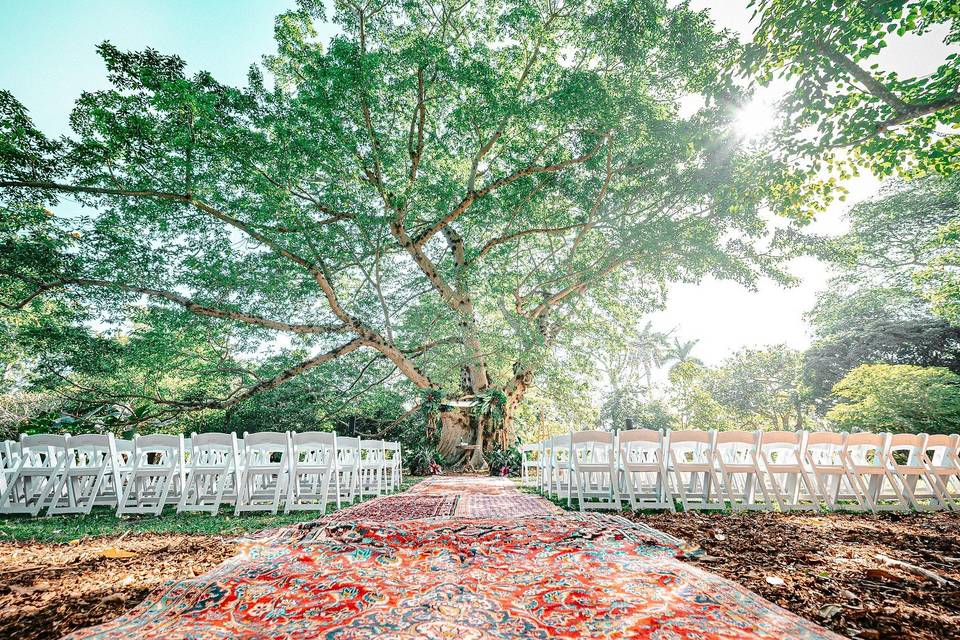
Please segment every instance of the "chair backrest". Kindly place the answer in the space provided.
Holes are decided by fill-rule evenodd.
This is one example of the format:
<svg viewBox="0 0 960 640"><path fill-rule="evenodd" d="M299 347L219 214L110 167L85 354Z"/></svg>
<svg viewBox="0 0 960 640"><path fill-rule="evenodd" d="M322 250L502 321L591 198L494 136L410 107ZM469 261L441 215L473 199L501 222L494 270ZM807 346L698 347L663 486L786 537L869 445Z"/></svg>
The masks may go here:
<svg viewBox="0 0 960 640"><path fill-rule="evenodd" d="M563 463L569 461L571 442L570 434L553 436L550 454L551 458L554 463Z"/></svg>
<svg viewBox="0 0 960 640"><path fill-rule="evenodd" d="M35 468L54 468L66 457L69 436L49 434L29 435L22 434L21 439L21 454L25 466Z"/></svg>
<svg viewBox="0 0 960 640"><path fill-rule="evenodd" d="M803 455L802 451L803 447L804 433L795 431L772 431L760 433L759 451L768 466L785 465L800 465Z"/></svg>
<svg viewBox="0 0 960 640"><path fill-rule="evenodd" d="M315 466L331 468L336 461L336 454L341 445L342 438L338 438L335 432L291 432L290 440L293 457L291 462L296 466Z"/></svg>
<svg viewBox="0 0 960 640"><path fill-rule="evenodd" d="M889 436L886 449L886 460L895 464L917 466L921 465L921 452L926 451L926 444L928 436L925 434L893 434Z"/></svg>
<svg viewBox="0 0 960 640"><path fill-rule="evenodd" d="M292 444L295 446L301 445L346 446L345 441L349 441L349 438L338 438L335 432L323 432L311 431L309 432L292 432L290 435Z"/></svg>
<svg viewBox="0 0 960 640"><path fill-rule="evenodd" d="M149 468L175 468L182 462L183 436L164 434L152 434L143 436L137 436L133 442L134 448L133 464L136 469Z"/></svg>
<svg viewBox="0 0 960 640"><path fill-rule="evenodd" d="M222 466L232 463L235 467L238 463L239 449L235 433L193 433L191 437L191 453L190 464L194 466Z"/></svg>
<svg viewBox="0 0 960 640"><path fill-rule="evenodd" d="M339 463L349 465L357 463L360 459L361 441L358 437L338 437L336 439L336 450Z"/></svg>
<svg viewBox="0 0 960 640"><path fill-rule="evenodd" d="M820 431L807 433L805 454L808 461L818 465L842 466L844 462L842 456L843 445L847 434L842 432L829 432Z"/></svg>
<svg viewBox="0 0 960 640"><path fill-rule="evenodd" d="M714 441L715 455L726 464L745 464L754 462L759 446L761 431L746 432L742 431L717 431Z"/></svg>
<svg viewBox="0 0 960 640"><path fill-rule="evenodd" d="M934 467L950 469L956 469L960 463L960 457L958 457L958 449L960 449L960 435L954 434L950 435L940 434L937 434L928 436L925 446L925 456L930 464Z"/></svg>
<svg viewBox="0 0 960 640"><path fill-rule="evenodd" d="M869 432L849 433L844 441L844 447L846 454L854 464L864 466L881 466L884 460L889 434L881 434Z"/></svg>
<svg viewBox="0 0 960 640"><path fill-rule="evenodd" d="M112 465L117 459L116 451L112 434L83 434L69 437L67 445L68 450L67 457L68 465L75 468L101 467L109 461Z"/></svg>
<svg viewBox="0 0 960 640"><path fill-rule="evenodd" d="M249 448L253 447L260 448L274 448L281 447L285 448L289 442L287 433L275 432L258 432L254 433L244 433L244 448Z"/></svg>
<svg viewBox="0 0 960 640"><path fill-rule="evenodd" d="M574 459L581 463L608 463L612 461L615 455L614 446L614 436L611 432L595 430L573 432L569 435Z"/></svg>
<svg viewBox="0 0 960 640"><path fill-rule="evenodd" d="M379 462L385 460L384 445L384 441L380 440L361 440L360 447L361 455L361 459L371 462Z"/></svg>
<svg viewBox="0 0 960 640"><path fill-rule="evenodd" d="M385 441L383 447L383 454L385 459L392 462L397 462L400 460L401 444L398 442L391 442Z"/></svg>
<svg viewBox="0 0 960 640"><path fill-rule="evenodd" d="M620 431L617 435L619 446L619 453L621 460L625 463L648 464L661 462L665 443L663 432L658 430L642 429Z"/></svg>
<svg viewBox="0 0 960 640"><path fill-rule="evenodd" d="M713 431L694 430L668 431L668 449L677 462L682 463L703 464L713 459L712 443L715 435Z"/></svg>
<svg viewBox="0 0 960 640"><path fill-rule="evenodd" d="M248 433L244 432L243 457L248 465L259 465L280 464L285 462L289 452L290 444L289 435L285 432L264 432Z"/></svg>
<svg viewBox="0 0 960 640"><path fill-rule="evenodd" d="M130 440L121 438L114 438L114 446L119 458L121 464L132 464L135 449L134 444L134 440Z"/></svg>

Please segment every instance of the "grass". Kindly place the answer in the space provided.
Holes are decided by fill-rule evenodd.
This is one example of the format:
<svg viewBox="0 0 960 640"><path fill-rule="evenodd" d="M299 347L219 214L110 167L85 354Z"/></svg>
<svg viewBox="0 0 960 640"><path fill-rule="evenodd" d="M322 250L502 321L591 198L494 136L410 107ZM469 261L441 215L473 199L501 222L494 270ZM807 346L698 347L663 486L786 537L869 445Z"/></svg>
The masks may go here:
<svg viewBox="0 0 960 640"><path fill-rule="evenodd" d="M175 507L167 507L160 516L131 516L117 517L115 510L109 507L95 507L89 515L66 515L33 517L22 515L0 516L0 542L23 541L54 543L64 543L79 539L107 536L149 534L238 535L315 519L321 515L318 511L301 511L288 514L252 513L234 516L232 505L223 505L218 515L199 513L176 513ZM404 478L399 490L404 491L423 478L410 476ZM328 504L326 514L336 510L336 504Z"/></svg>

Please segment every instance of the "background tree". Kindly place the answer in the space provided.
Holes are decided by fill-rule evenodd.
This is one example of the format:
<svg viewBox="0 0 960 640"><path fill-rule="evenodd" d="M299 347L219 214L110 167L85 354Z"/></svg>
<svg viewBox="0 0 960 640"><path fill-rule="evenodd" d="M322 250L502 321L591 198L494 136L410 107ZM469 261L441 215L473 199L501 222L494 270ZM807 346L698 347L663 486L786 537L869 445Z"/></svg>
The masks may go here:
<svg viewBox="0 0 960 640"><path fill-rule="evenodd" d="M636 335L630 344L630 359L634 366L641 371L645 382L648 400L652 401L654 396L653 377L654 371L662 367L670 355L670 346L668 340L668 334L654 329L652 323L648 321Z"/></svg>
<svg viewBox="0 0 960 640"><path fill-rule="evenodd" d="M755 428L791 430L804 428L809 411L800 389L802 353L783 345L776 345L761 349L742 349L726 359L718 369L712 372L709 388L713 397L733 414L739 428Z"/></svg>
<svg viewBox="0 0 960 640"><path fill-rule="evenodd" d="M712 370L692 362L687 362L674 367L669 371L669 379L671 383L670 403L676 420L676 428L681 429L725 430L735 428L730 412L714 397L710 389L712 381Z"/></svg>
<svg viewBox="0 0 960 640"><path fill-rule="evenodd" d="M736 56L737 44L716 32L704 14L659 1L537 2L411 4L389 1L377 3L336 2L333 19L340 31L328 44L317 41L312 20L324 17L321 3L308 2L277 19L277 53L265 62L272 78L253 66L246 89L224 86L206 73L188 74L183 60L153 51L123 52L106 42L99 47L113 87L81 95L71 117L73 135L55 140L44 137L10 93L0 93L0 193L5 218L0 265L5 305L22 310L51 297L80 305L101 322L123 327L140 305L165 314L164 331L208 332L244 345L245 370L217 377L215 393L207 395L196 370L185 384L159 383L146 394L153 412L224 410L344 358L368 385L386 367L413 389L491 408L485 413L454 408L445 413L441 446L449 454L464 438L482 445L503 438L513 413L562 333L576 327L578 309L648 302L669 281L715 275L749 283L760 273L776 276L777 249L757 250L767 231L757 211L765 195L751 174L764 164L736 145L729 110L713 97L731 95L719 72ZM708 96L707 106L686 120L678 115L680 99L692 92ZM80 216L58 213L60 197L69 195L84 207ZM97 390L114 398L132 393L120 380L120 391ZM220 346L202 354L211 364Z"/></svg>
<svg viewBox="0 0 960 640"><path fill-rule="evenodd" d="M842 177L864 166L879 176L933 172L951 175L960 164L960 136L956 133L960 120L960 70L956 53L949 53L932 73L902 78L897 72L882 68L878 56L889 43L906 38L941 39L946 46L960 44L960 4L941 0L880 0L869 2L846 0L754 0L755 22L754 40L745 57L746 72L764 85L776 79L786 81L791 87L781 106L782 128L776 133L777 145L810 172L811 179L818 181L824 168L836 169Z"/></svg>
<svg viewBox="0 0 960 640"><path fill-rule="evenodd" d="M703 365L702 361L697 357L693 355L693 351L699 342L699 339L687 340L682 341L678 338L674 337L672 345L669 348L666 359L671 365L670 370L676 367L688 363Z"/></svg>
<svg viewBox="0 0 960 640"><path fill-rule="evenodd" d="M817 339L805 355L803 381L821 413L827 410L837 398L831 394L832 386L859 364L904 364L943 367L960 372L960 328L935 315L930 299L937 295L944 309L960 298L949 287L951 257L956 250L956 243L944 239L947 230L960 214L960 179L932 177L907 182L895 181L887 185L878 197L854 206L847 215L850 225L849 232L827 242L824 256L835 265L836 273L808 316ZM941 273L941 286L922 282L924 274Z"/></svg>
<svg viewBox="0 0 960 640"><path fill-rule="evenodd" d="M860 430L880 432L935 433L956 433L960 427L960 376L944 368L903 365L861 365L849 373L835 386L834 392L844 400L828 412L827 417L836 427L850 431Z"/></svg>

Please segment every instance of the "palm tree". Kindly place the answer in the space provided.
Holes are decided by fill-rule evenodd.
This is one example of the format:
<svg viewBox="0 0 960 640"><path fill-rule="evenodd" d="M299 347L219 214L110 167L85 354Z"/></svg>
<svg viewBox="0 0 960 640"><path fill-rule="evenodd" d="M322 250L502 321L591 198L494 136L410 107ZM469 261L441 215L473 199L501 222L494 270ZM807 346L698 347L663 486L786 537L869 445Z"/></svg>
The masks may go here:
<svg viewBox="0 0 960 640"><path fill-rule="evenodd" d="M672 362L670 369L671 372L678 366L685 363L689 363L699 365L703 364L702 360L697 357L692 355L693 350L699 342L697 339L684 341L680 341L678 338L674 338L673 344L669 349L666 359L667 362Z"/></svg>
<svg viewBox="0 0 960 640"><path fill-rule="evenodd" d="M667 340L670 334L654 330L651 321L648 321L631 346L631 359L634 365L642 369L646 382L648 398L652 400L653 396L652 372L663 365L667 359L669 351L669 346Z"/></svg>

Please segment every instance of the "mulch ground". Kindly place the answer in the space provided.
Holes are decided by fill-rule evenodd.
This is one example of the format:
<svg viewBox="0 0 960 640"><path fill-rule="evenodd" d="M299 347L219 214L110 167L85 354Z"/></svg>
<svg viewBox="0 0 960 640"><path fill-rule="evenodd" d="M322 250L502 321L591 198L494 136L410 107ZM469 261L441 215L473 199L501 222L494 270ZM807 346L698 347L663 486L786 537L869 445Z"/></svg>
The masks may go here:
<svg viewBox="0 0 960 640"><path fill-rule="evenodd" d="M40 640L55 639L75 630L113 619L144 599L153 590L170 580L189 578L209 570L236 553L236 546L225 537L204 535L143 534L134 536L105 537L86 540L74 545L35 543L0 543L0 637L22 640Z"/></svg>
<svg viewBox="0 0 960 640"><path fill-rule="evenodd" d="M814 515L765 513L727 514L688 513L627 515L683 539L701 549L689 561L738 582L786 608L845 635L865 639L960 639L960 514ZM209 570L237 552L229 537L210 535L140 534L86 539L77 544L0 543L0 639L41 640L57 638L76 629L110 620L132 607L166 581L191 577ZM878 555L909 563L910 567L886 564ZM917 574L917 567L948 582ZM111 558L115 550L134 555Z"/></svg>
<svg viewBox="0 0 960 640"><path fill-rule="evenodd" d="M848 637L867 639L960 639L960 514L803 515L775 513L718 514L686 513L624 514L680 538L701 551L688 554L691 562L743 585L783 607ZM908 563L904 565L890 564L885 558Z"/></svg>

